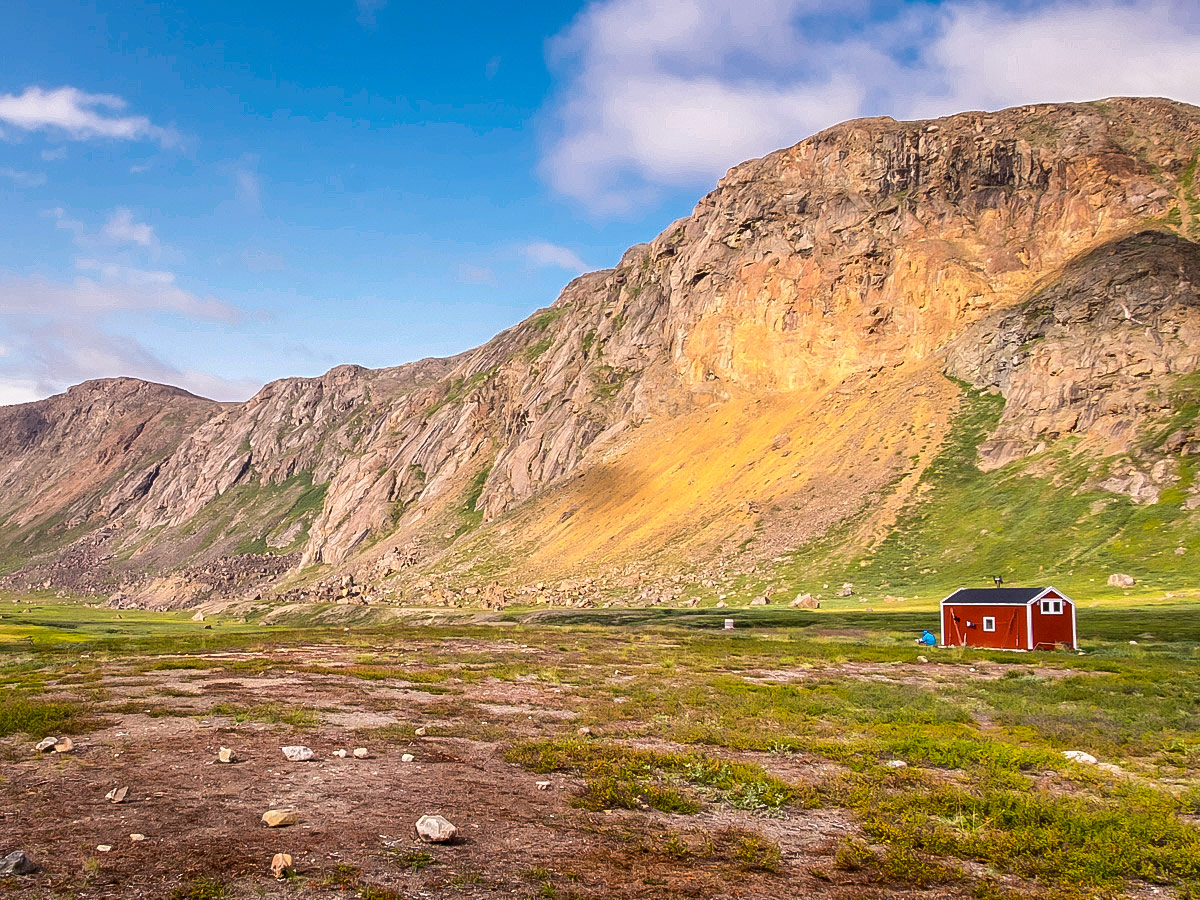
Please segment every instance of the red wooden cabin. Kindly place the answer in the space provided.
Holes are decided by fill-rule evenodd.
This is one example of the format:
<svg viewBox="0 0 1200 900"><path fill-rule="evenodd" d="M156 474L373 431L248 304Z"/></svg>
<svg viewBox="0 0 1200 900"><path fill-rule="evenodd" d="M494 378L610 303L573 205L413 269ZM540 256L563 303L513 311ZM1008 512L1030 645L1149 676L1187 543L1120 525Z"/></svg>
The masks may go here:
<svg viewBox="0 0 1200 900"><path fill-rule="evenodd" d="M965 646L1012 650L1052 649L1059 647L1077 648L1075 604L1064 594L1051 587L1031 588L960 588L941 602L941 646Z"/></svg>

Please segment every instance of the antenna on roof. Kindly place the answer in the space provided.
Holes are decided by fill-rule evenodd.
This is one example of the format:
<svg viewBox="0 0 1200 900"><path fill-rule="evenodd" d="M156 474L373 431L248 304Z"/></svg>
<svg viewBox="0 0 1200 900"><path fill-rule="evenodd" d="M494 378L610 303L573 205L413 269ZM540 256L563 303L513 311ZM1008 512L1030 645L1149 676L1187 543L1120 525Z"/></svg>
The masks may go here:
<svg viewBox="0 0 1200 900"><path fill-rule="evenodd" d="M1003 583L1003 579L1001 575L993 575L992 579L996 587L1000 587Z"/></svg>

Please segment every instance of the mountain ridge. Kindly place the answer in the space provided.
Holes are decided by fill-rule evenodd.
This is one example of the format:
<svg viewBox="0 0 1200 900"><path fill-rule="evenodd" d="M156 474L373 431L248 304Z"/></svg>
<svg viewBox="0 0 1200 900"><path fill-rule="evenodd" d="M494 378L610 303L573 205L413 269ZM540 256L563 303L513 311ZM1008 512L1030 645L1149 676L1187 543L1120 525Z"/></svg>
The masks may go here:
<svg viewBox="0 0 1200 900"><path fill-rule="evenodd" d="M1146 234L1152 247L1120 256L1110 280L1137 287L1134 318L1150 316L1166 299L1195 296L1185 264L1200 234L1194 181L1200 110L1167 100L1117 98L1092 104L1043 104L908 123L883 118L850 121L730 170L692 212L649 242L629 248L616 267L575 278L552 305L463 354L375 370L343 365L317 378L273 381L247 403L193 408L161 460L132 454L114 489L77 484L67 507L35 488L17 406L0 410L0 448L25 453L5 471L21 509L0 507L0 535L12 583L38 581L64 546L107 529L108 562L84 588L106 590L240 557L262 556L268 577L231 582L229 592L253 595L275 585L289 597L331 597L328 574L349 573L413 602L464 602L486 587L500 603L519 596L526 580L590 581L565 593L591 603L635 586L650 599L677 599L671 571L708 590L816 539L872 503L882 512L873 532L912 501L960 403L960 390L940 372L1014 398L984 450L983 467L1019 462L1042 445L1076 437L1106 460L1137 449L1138 429L1113 430L1110 419L1169 414L1168 406L1146 398L1197 367L1187 349L1194 324L1191 302L1176 302L1152 330L1175 329L1171 342L1143 341L1108 315L1026 330L1034 346L1002 379L997 373L1021 346L1012 315L1083 265L1080 284L1103 263L1086 259ZM1152 503L1180 479L1157 459L1123 462L1106 480L1112 493ZM1108 413L1071 418L1073 390L1084 390ZM1104 338L1121 330L1125 361L1106 372ZM1086 385L1062 374L1070 354L1095 377ZM1066 391L1049 407L1031 386L1040 378ZM713 446L730 456L732 473L718 472L707 456ZM292 574L279 581L278 559L287 557Z"/></svg>

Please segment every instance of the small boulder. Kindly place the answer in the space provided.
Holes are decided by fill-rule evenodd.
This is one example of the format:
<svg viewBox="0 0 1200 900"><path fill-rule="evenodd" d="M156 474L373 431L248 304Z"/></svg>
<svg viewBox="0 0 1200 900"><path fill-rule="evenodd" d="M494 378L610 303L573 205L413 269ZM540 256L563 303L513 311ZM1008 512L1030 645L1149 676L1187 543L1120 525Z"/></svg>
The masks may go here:
<svg viewBox="0 0 1200 900"><path fill-rule="evenodd" d="M820 603L809 593L801 593L789 604L793 608L798 608L815 610L819 609Z"/></svg>
<svg viewBox="0 0 1200 900"><path fill-rule="evenodd" d="M1115 573L1110 575L1107 582L1108 586L1123 588L1131 587L1136 584L1136 580L1127 574L1119 573Z"/></svg>
<svg viewBox="0 0 1200 900"><path fill-rule="evenodd" d="M145 835L138 833L133 833L129 835L132 842L142 842L146 840Z"/></svg>
<svg viewBox="0 0 1200 900"><path fill-rule="evenodd" d="M0 876L13 875L26 875L36 873L40 867L27 856L23 851L15 850L0 860Z"/></svg>
<svg viewBox="0 0 1200 900"><path fill-rule="evenodd" d="M417 728L414 732L416 736L425 736L427 733L427 729L423 726Z"/></svg>
<svg viewBox="0 0 1200 900"><path fill-rule="evenodd" d="M437 843L442 844L452 842L458 833L458 829L446 819L439 815L424 815L417 820L415 825L416 833L421 840L427 843Z"/></svg>
<svg viewBox="0 0 1200 900"><path fill-rule="evenodd" d="M853 583L848 582L843 584L837 593L837 597L849 597L854 595L854 590Z"/></svg>
<svg viewBox="0 0 1200 900"><path fill-rule="evenodd" d="M333 751L332 755L337 758L341 759L345 759L348 755L346 750L342 749L337 750Z"/></svg>
<svg viewBox="0 0 1200 900"><path fill-rule="evenodd" d="M271 867L271 872L277 880L282 880L288 876L292 870L293 862L292 855L285 853L276 853L272 860Z"/></svg>
<svg viewBox="0 0 1200 900"><path fill-rule="evenodd" d="M67 753L72 752L75 746L71 738L66 737L55 743L53 748L56 753Z"/></svg>
<svg viewBox="0 0 1200 900"><path fill-rule="evenodd" d="M928 658L923 655L919 655L917 658L917 662L922 664L926 664L929 662Z"/></svg>
<svg viewBox="0 0 1200 900"><path fill-rule="evenodd" d="M236 761L237 758L236 753L232 748L220 747L218 755L218 762L225 764L230 764Z"/></svg>
<svg viewBox="0 0 1200 900"><path fill-rule="evenodd" d="M128 795L129 791L129 786L122 786L111 790L105 795L105 799L113 803L120 803L124 802Z"/></svg>
<svg viewBox="0 0 1200 900"><path fill-rule="evenodd" d="M885 762L885 766L889 768L896 769L906 768L908 764L905 761L897 759L893 759Z"/></svg>
<svg viewBox="0 0 1200 900"><path fill-rule="evenodd" d="M722 599L716 604L716 608L721 609L727 608L728 606L727 602Z"/></svg>
<svg viewBox="0 0 1200 900"><path fill-rule="evenodd" d="M306 761L313 759L314 753L309 747L300 745L294 745L292 746L285 746L281 748L284 755L288 760L293 762Z"/></svg>
<svg viewBox="0 0 1200 900"><path fill-rule="evenodd" d="M408 753L402 755L401 760L404 763L410 763L415 761L415 755Z"/></svg>
<svg viewBox="0 0 1200 900"><path fill-rule="evenodd" d="M581 737L591 737L593 733L590 727L584 726L577 729L577 734Z"/></svg>
<svg viewBox="0 0 1200 900"><path fill-rule="evenodd" d="M1063 755L1067 759L1081 764L1090 765L1096 765L1098 761L1096 757L1086 752L1077 750L1064 751Z"/></svg>
<svg viewBox="0 0 1200 900"><path fill-rule="evenodd" d="M353 750L353 756L357 759L365 759L370 757L370 754L367 748L360 747Z"/></svg>
<svg viewBox="0 0 1200 900"><path fill-rule="evenodd" d="M764 595L756 597L750 602L749 606L764 606L769 605L769 598Z"/></svg>
<svg viewBox="0 0 1200 900"><path fill-rule="evenodd" d="M47 752L53 750L58 742L59 739L55 737L48 737L37 743L34 747L34 752Z"/></svg>
<svg viewBox="0 0 1200 900"><path fill-rule="evenodd" d="M113 849L112 845L101 844L96 847L96 851L105 853L109 852Z"/></svg>
<svg viewBox="0 0 1200 900"><path fill-rule="evenodd" d="M284 827L298 824L299 820L298 815L295 810L289 809L278 809L276 810L270 810L263 814L261 821L269 827Z"/></svg>
<svg viewBox="0 0 1200 900"><path fill-rule="evenodd" d="M192 621L197 622L205 622L205 615L201 612L197 611L192 617Z"/></svg>
<svg viewBox="0 0 1200 900"><path fill-rule="evenodd" d="M534 783L539 791L546 791L551 789L552 785L552 781L538 781Z"/></svg>

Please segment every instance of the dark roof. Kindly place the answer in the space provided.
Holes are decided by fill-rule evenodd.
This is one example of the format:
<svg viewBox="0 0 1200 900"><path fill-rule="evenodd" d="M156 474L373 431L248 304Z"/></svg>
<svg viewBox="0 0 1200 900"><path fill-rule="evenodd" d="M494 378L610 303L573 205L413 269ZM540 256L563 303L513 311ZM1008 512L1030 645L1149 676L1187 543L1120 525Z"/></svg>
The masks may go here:
<svg viewBox="0 0 1200 900"><path fill-rule="evenodd" d="M1021 588L996 587L992 588L961 588L945 599L944 603L965 604L1023 605L1028 603L1048 588L1040 587Z"/></svg>

